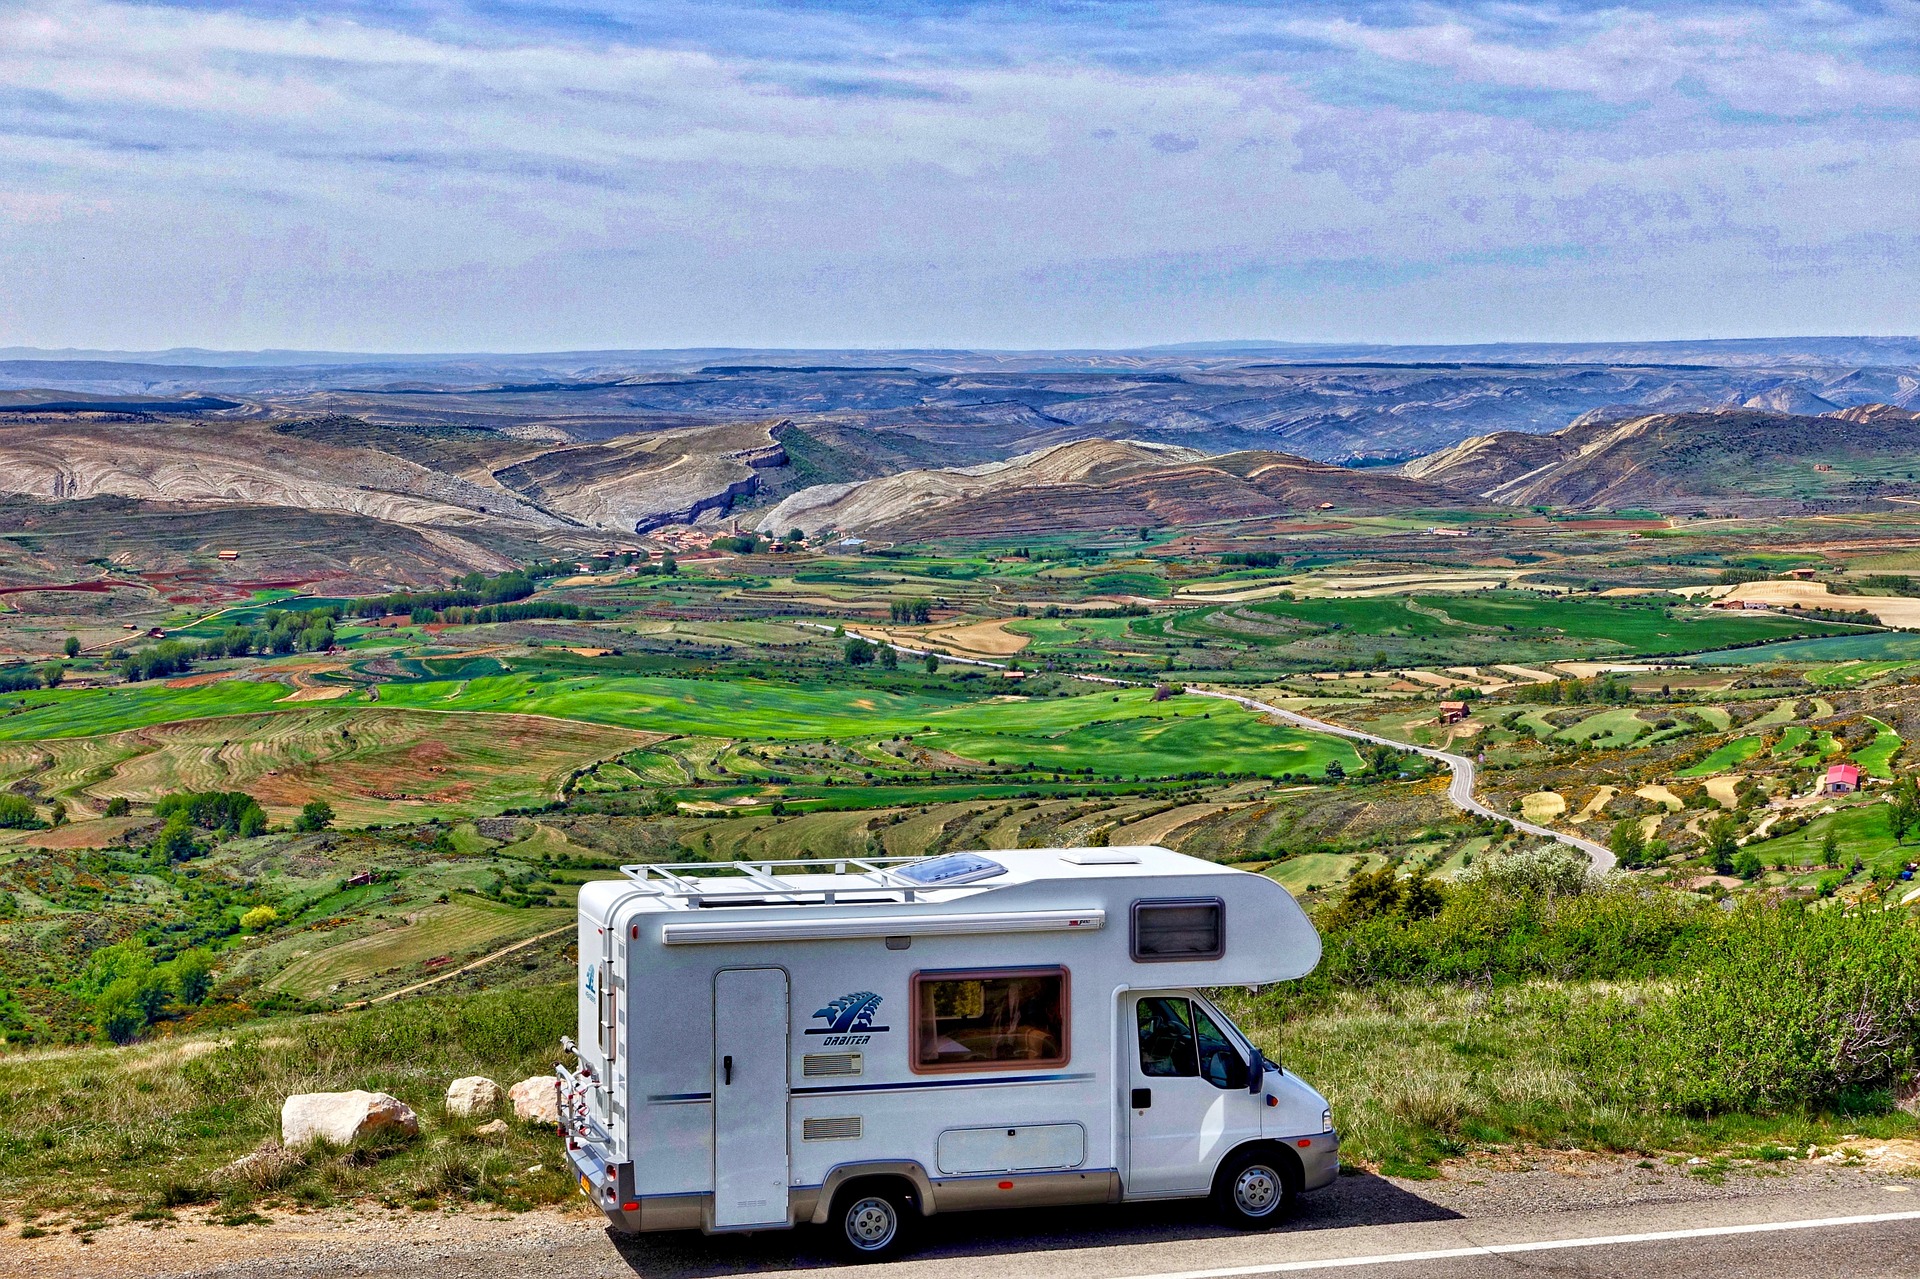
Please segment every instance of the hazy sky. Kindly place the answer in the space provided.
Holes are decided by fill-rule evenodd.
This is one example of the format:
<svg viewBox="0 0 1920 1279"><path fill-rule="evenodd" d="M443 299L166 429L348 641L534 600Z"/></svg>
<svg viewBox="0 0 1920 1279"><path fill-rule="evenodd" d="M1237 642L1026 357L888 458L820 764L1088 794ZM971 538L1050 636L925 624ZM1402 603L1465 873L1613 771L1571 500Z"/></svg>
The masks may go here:
<svg viewBox="0 0 1920 1279"><path fill-rule="evenodd" d="M716 345L1103 346L1225 338L1437 341L1920 333L1920 0L1872 4L1056 4L375 2L121 3L0 0L0 345L295 347L400 351Z"/></svg>

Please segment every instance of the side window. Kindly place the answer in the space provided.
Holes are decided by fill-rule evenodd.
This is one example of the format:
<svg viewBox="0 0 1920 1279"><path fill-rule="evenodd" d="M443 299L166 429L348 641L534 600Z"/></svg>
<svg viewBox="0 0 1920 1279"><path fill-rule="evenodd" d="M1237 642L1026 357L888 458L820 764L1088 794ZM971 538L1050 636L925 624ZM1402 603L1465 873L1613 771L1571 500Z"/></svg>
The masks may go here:
<svg viewBox="0 0 1920 1279"><path fill-rule="evenodd" d="M1013 1069L1065 1064L1069 1060L1068 973L1062 968L919 973L913 978L915 1019L913 1069L917 1071Z"/></svg>
<svg viewBox="0 0 1920 1279"><path fill-rule="evenodd" d="M1227 1035L1220 1030L1201 1008L1194 1006L1193 1011L1198 1048L1199 1073L1215 1086L1224 1089L1245 1089L1249 1082L1247 1064Z"/></svg>
<svg viewBox="0 0 1920 1279"><path fill-rule="evenodd" d="M1132 910L1131 955L1136 962L1165 962L1219 959L1224 953L1224 903L1218 898L1147 900L1135 901Z"/></svg>
<svg viewBox="0 0 1920 1279"><path fill-rule="evenodd" d="M1137 1016L1141 1069L1143 1076L1152 1078L1193 1077L1199 1073L1191 1006L1187 999L1147 997L1137 1000Z"/></svg>

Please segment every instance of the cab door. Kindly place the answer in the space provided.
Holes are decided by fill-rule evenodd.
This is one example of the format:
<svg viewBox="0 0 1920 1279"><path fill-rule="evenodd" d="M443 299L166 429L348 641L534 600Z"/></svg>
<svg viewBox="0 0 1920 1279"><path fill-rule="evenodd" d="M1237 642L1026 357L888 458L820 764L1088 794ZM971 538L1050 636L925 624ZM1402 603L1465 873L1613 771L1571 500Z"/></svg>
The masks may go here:
<svg viewBox="0 0 1920 1279"><path fill-rule="evenodd" d="M1128 1170L1124 1187L1128 1198L1167 1197L1207 1193L1218 1160L1237 1145L1260 1135L1261 1097L1248 1093L1248 1064L1213 1010L1187 992L1127 995L1133 1028L1130 1064Z"/></svg>

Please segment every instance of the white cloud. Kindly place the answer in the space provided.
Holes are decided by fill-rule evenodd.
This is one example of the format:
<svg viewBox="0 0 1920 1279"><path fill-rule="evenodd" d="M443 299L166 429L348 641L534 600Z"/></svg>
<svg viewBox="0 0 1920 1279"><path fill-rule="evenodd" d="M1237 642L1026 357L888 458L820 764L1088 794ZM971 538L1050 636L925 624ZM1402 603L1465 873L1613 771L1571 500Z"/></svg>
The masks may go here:
<svg viewBox="0 0 1920 1279"><path fill-rule="evenodd" d="M863 341L1042 344L1248 334L1408 337L1415 316L1535 317L1544 291L1581 299L1553 320L1570 337L1642 322L1649 285L1632 272L1660 262L1659 295L1690 281L1708 305L1778 330L1844 283L1869 311L1920 329L1920 303L1890 301L1886 268L1920 232L1912 122L1920 77L1898 71L1899 15L1850 19L1829 7L1702 11L1419 8L1411 20L1203 8L1056 28L1036 9L879 28L855 16L781 10L659 38L437 15L413 26L373 9L289 17L83 0L20 0L0 16L0 237L0 343L449 347ZM1826 280L1780 265L1817 260Z"/></svg>

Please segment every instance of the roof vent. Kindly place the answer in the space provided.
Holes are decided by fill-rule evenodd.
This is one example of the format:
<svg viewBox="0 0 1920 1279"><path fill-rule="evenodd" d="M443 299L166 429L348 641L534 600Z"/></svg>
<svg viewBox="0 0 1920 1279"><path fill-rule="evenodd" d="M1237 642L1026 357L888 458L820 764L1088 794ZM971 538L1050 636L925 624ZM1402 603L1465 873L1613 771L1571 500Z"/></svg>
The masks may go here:
<svg viewBox="0 0 1920 1279"><path fill-rule="evenodd" d="M1061 860L1070 864L1084 866L1119 865L1134 865L1140 863L1140 858L1136 854L1122 850L1094 849L1081 849L1062 853Z"/></svg>
<svg viewBox="0 0 1920 1279"><path fill-rule="evenodd" d="M953 853L898 867L892 872L896 877L922 887L951 887L1006 874L1006 868L999 863L974 853Z"/></svg>

